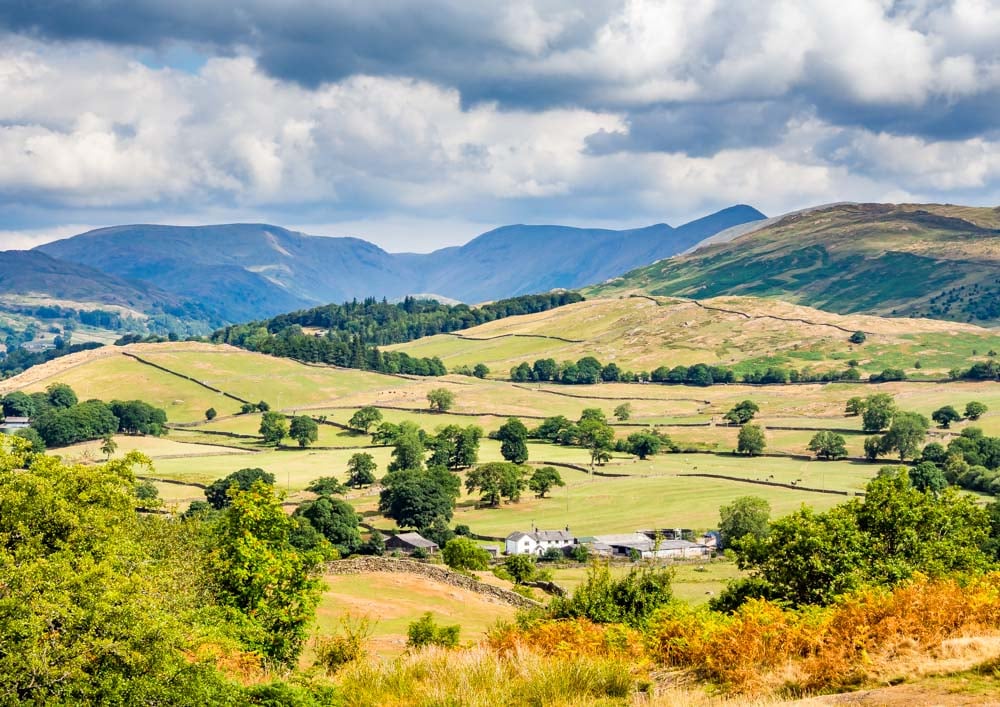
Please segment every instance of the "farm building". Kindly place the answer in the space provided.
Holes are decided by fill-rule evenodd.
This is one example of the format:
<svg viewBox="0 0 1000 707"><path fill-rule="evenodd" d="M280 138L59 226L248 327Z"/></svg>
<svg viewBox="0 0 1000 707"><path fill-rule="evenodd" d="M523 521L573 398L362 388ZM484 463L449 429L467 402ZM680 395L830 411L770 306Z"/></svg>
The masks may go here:
<svg viewBox="0 0 1000 707"><path fill-rule="evenodd" d="M411 553L419 549L429 553L436 553L439 549L437 544L425 538L418 533L414 532L408 532L392 536L386 539L385 544L386 549L400 551L406 553Z"/></svg>
<svg viewBox="0 0 1000 707"><path fill-rule="evenodd" d="M688 559L709 557L711 549L704 545L680 539L655 541L642 532L631 533L607 535L594 537L594 542L611 547L614 555L630 555L634 552L638 553L642 558L675 559Z"/></svg>
<svg viewBox="0 0 1000 707"><path fill-rule="evenodd" d="M515 532L506 537L505 550L508 555L541 555L547 550L551 548L561 549L573 546L576 541L567 526L566 530L549 530L526 532Z"/></svg>
<svg viewBox="0 0 1000 707"><path fill-rule="evenodd" d="M5 433L11 433L17 430L30 427L30 419L26 417L20 417L13 416L9 417L6 417L2 423L0 423L0 432Z"/></svg>

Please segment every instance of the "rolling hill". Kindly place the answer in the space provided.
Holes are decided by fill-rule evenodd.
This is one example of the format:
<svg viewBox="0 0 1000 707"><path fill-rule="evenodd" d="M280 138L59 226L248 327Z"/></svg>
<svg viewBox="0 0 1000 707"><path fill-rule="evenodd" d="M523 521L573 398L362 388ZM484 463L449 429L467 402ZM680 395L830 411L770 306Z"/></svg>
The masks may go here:
<svg viewBox="0 0 1000 707"><path fill-rule="evenodd" d="M748 295L778 298L838 313L864 313L945 319L994 325L1000 322L1000 209L924 204L840 204L785 216L776 222L725 242L706 245L688 254L657 262L585 290L590 296L638 292L656 295L707 298L722 295Z"/></svg>
<svg viewBox="0 0 1000 707"><path fill-rule="evenodd" d="M523 225L507 226L479 236L464 246L447 248L428 254L390 254L361 239L310 236L263 223L192 227L141 225L104 228L38 247L39 252L130 280L143 281L182 297L207 302L227 321L240 321L278 314L310 304L337 302L370 296L394 298L416 292L434 293L457 300L474 302L559 288L576 288L682 251L721 230L765 217L749 206L735 206L676 228L663 224L623 231Z"/></svg>
<svg viewBox="0 0 1000 707"><path fill-rule="evenodd" d="M513 316L457 332L437 335L384 348L422 357L438 356L448 368L485 363L498 377L505 377L512 366L546 357L562 361L593 355L603 363L614 362L624 370L650 371L659 366L691 365L697 363L731 366L739 372L779 365L794 369L841 370L853 359L865 377L889 367L905 368L911 377L944 377L950 369L981 359L991 350L1000 350L1000 334L992 330L967 324L926 319L891 318L865 315L840 315L775 300L751 297L716 297L703 300L636 296L620 298L597 298L530 315ZM850 344L848 336L859 329L868 335L862 345Z"/></svg>

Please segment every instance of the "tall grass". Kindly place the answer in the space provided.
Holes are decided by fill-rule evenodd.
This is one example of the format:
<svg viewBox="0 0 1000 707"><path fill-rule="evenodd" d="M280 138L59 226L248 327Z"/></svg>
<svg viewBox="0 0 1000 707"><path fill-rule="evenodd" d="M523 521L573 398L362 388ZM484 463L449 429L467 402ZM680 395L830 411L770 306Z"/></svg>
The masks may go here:
<svg viewBox="0 0 1000 707"><path fill-rule="evenodd" d="M660 614L651 630L650 649L653 659L675 667L687 668L733 692L758 693L782 690L793 693L833 691L884 678L898 672L904 662L910 671L920 657L927 658L945 641L956 637L995 634L1000 628L1000 574L992 574L964 585L953 579L935 581L919 578L892 591L870 588L847 596L829 608L798 611L787 610L765 601L751 600L731 616L674 605Z"/></svg>
<svg viewBox="0 0 1000 707"><path fill-rule="evenodd" d="M630 661L622 657L568 656L546 656L534 651L519 648L505 653L498 653L485 645L461 651L430 648L389 661L364 661L348 665L338 675L337 684L345 704L359 707L375 704L414 707L457 705L465 707L489 707L501 705L537 705L624 704L638 686Z"/></svg>

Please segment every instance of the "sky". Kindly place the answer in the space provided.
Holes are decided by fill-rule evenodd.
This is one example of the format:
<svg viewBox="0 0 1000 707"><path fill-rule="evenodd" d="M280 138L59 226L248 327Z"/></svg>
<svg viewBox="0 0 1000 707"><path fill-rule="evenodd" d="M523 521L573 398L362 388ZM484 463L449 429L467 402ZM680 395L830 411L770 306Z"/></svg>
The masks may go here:
<svg viewBox="0 0 1000 707"><path fill-rule="evenodd" d="M463 0L0 0L0 247L20 248L101 226L125 223L269 222L319 235L360 236L392 251L423 251L463 242L501 223L538 223L614 227L683 222L736 203L751 204L769 215L835 201L945 202L995 206L1000 202L1000 0L810 0L509 0L498 2Z"/></svg>

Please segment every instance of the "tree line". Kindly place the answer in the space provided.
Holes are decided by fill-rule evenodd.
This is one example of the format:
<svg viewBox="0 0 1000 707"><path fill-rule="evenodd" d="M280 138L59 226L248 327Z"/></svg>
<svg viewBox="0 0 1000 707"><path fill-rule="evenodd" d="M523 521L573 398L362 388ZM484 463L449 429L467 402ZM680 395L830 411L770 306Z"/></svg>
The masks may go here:
<svg viewBox="0 0 1000 707"><path fill-rule="evenodd" d="M73 389L64 383L53 383L45 391L28 394L17 390L2 398L2 409L5 417L27 417L31 419L31 428L16 430L16 435L30 441L35 452L43 451L46 447L59 447L102 438L115 434L163 436L166 432L167 415L164 410L140 400L103 402L95 399L81 402Z"/></svg>
<svg viewBox="0 0 1000 707"><path fill-rule="evenodd" d="M804 382L857 381L862 377L854 366L841 371L818 373L778 367L769 367L740 374L730 367L700 363L689 366L678 365L673 367L661 366L651 371L633 371L623 369L615 362L603 363L593 356L586 356L576 361L559 362L551 358L538 359L531 364L523 362L511 368L509 374L510 380L517 382L550 382L566 384L593 384L603 382L646 382L703 386L742 382L752 384L782 384Z"/></svg>
<svg viewBox="0 0 1000 707"><path fill-rule="evenodd" d="M445 375L446 370L439 358L416 358L401 352L380 352L379 346L406 342L422 337L461 330L506 317L539 312L581 301L582 297L574 292L555 292L549 294L515 297L476 307L465 305L445 305L432 300L424 300L408 297L398 305L372 298L282 315L268 320L230 326L215 332L210 340L272 355L379 372L431 376ZM303 328L325 329L324 334L316 335L306 333Z"/></svg>

